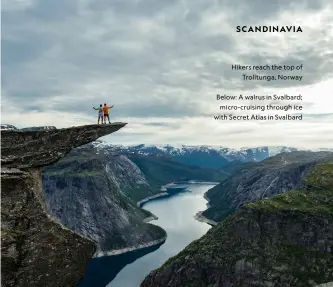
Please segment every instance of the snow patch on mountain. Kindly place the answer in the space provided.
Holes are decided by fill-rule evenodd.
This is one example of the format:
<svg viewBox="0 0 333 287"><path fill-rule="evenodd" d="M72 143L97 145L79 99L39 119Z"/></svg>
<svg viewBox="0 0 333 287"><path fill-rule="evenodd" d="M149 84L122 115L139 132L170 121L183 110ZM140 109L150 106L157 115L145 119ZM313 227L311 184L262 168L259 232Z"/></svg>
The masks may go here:
<svg viewBox="0 0 333 287"><path fill-rule="evenodd" d="M113 152L117 152L130 154L164 156L170 156L176 158L187 157L200 157L201 161L204 156L215 158L219 157L223 160L230 162L237 160L242 162L255 161L260 161L280 153L296 151L296 148L281 146L270 147L266 146L252 148L246 147L238 149L229 148L224 146L204 145L188 145L178 144L174 145L166 144L153 144L119 145L112 145L100 140L93 143L98 153L103 150L104 153Z"/></svg>
<svg viewBox="0 0 333 287"><path fill-rule="evenodd" d="M49 130L53 130L58 129L54 126L35 126L31 127L28 127L19 129L22 131L38 131Z"/></svg>
<svg viewBox="0 0 333 287"><path fill-rule="evenodd" d="M8 124L1 124L0 129L3 130L18 130L15 126Z"/></svg>
<svg viewBox="0 0 333 287"><path fill-rule="evenodd" d="M268 147L268 149L269 157L274 156L282 152L288 152L297 151L297 149L295 148L288 147L282 146L279 146L275 147Z"/></svg>
<svg viewBox="0 0 333 287"><path fill-rule="evenodd" d="M12 125L8 124L1 124L1 130L9 130L26 131L36 131L49 130L53 130L57 128L54 126L39 126L27 127L18 129L18 128Z"/></svg>

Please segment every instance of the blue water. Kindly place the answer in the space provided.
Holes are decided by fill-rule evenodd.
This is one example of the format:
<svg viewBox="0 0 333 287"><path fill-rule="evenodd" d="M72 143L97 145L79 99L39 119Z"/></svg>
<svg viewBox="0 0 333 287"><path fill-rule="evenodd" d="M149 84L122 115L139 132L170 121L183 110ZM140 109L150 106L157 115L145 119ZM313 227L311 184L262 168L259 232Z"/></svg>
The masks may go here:
<svg viewBox="0 0 333 287"><path fill-rule="evenodd" d="M194 184L189 186L189 191L173 195L173 196L152 201L145 204L143 208L155 214L160 219L149 222L161 226L167 233L168 237L164 244L120 255L98 258L91 261L84 279L78 287L96 286L97 287L138 287L150 271L160 267L164 262L184 249L188 244L204 235L211 228L208 224L200 222L194 219L194 215L199 211L205 210L207 201L203 197L204 193L209 189L213 187L212 185L202 185Z"/></svg>

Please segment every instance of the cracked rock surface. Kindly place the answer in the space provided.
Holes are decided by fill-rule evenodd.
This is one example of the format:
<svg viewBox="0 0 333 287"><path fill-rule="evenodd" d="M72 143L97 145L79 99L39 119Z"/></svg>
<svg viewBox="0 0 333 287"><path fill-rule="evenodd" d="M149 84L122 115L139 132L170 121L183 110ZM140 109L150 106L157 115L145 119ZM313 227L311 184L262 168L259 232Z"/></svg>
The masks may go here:
<svg viewBox="0 0 333 287"><path fill-rule="evenodd" d="M51 216L46 211L42 190L42 181L40 168L57 162L74 148L88 143L100 137L114 132L125 126L125 123L117 123L109 125L91 125L68 128L39 131L14 131L9 130L1 131L1 238L1 286L39 286L43 287L54 286L75 286L84 274L88 262L95 252L96 247L93 242L67 229Z"/></svg>

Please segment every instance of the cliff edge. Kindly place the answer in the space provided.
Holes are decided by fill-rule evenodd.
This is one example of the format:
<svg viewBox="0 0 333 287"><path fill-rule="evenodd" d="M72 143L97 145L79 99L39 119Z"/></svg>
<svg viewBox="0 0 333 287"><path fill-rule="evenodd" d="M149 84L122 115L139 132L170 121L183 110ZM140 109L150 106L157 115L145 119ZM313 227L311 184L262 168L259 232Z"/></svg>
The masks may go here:
<svg viewBox="0 0 333 287"><path fill-rule="evenodd" d="M1 233L1 286L75 286L84 274L88 262L95 252L96 248L95 244L89 240L67 229L49 215L46 211L42 188L41 167L53 164L70 152L74 148L86 144L106 135L113 133L126 125L125 123L116 123L108 125L90 125L61 129L38 131L23 131L7 130L1 131Z"/></svg>

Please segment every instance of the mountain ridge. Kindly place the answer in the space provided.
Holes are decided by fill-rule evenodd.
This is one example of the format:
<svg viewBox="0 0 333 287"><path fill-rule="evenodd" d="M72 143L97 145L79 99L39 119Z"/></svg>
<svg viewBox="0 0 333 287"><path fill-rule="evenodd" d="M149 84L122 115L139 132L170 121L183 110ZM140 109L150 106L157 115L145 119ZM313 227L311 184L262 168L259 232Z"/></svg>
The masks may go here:
<svg viewBox="0 0 333 287"><path fill-rule="evenodd" d="M302 181L317 163L321 161L333 160L333 152L311 152L297 151L289 153L282 153L266 159L258 163L239 165L236 171L225 180L206 192L205 196L209 203L209 207L202 214L205 218L218 222L234 212L245 203L252 202L276 195L301 186Z"/></svg>
<svg viewBox="0 0 333 287"><path fill-rule="evenodd" d="M93 144L98 148L108 148L115 151L127 154L159 156L162 157L168 157L180 163L208 168L221 169L233 161L247 162L252 161L258 162L271 156L281 152L288 152L295 151L295 148L287 147L262 147L239 150L218 146L199 145L195 146L191 145L155 145L151 144L127 145L111 145L105 142L98 141Z"/></svg>
<svg viewBox="0 0 333 287"><path fill-rule="evenodd" d="M229 163L233 161L248 162L258 162L283 152L304 151L311 151L311 150L303 148L304 149L284 146L264 146L244 148L240 148L238 149L215 145L196 145L174 144L176 145L168 144L145 144L117 145L109 144L104 141L97 141L93 143L96 147L105 148L107 147L115 151L132 154L164 156L172 157L179 162L195 165L199 165L214 168L222 168ZM322 149L316 149L312 151L332 151L333 149L324 148ZM191 159L185 158L187 157L194 157Z"/></svg>

